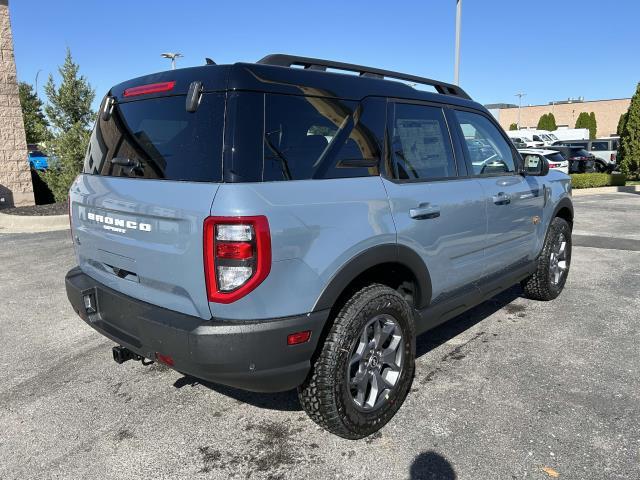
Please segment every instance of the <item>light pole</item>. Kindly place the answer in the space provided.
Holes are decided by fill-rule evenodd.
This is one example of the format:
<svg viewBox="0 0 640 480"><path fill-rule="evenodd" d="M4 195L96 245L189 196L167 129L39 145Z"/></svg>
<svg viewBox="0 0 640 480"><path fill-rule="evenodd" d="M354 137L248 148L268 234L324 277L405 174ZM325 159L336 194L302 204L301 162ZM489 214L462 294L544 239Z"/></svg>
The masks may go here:
<svg viewBox="0 0 640 480"><path fill-rule="evenodd" d="M460 38L461 20L461 16L462 0L456 0L456 21L455 44L455 52L454 75L454 84L459 86L459 72L460 50Z"/></svg>
<svg viewBox="0 0 640 480"><path fill-rule="evenodd" d="M176 52L166 52L161 54L162 58L166 58L171 60L172 70L175 70L176 66L176 58L179 58L184 56L180 53Z"/></svg>
<svg viewBox="0 0 640 480"><path fill-rule="evenodd" d="M515 96L519 97L518 114L518 118L517 123L518 131L520 128L520 124L521 104L521 100L523 96L526 96L526 93L520 92L518 93L516 93Z"/></svg>
<svg viewBox="0 0 640 480"><path fill-rule="evenodd" d="M38 98L38 78L39 74L42 70L43 69L39 69L36 74L35 79L35 93Z"/></svg>

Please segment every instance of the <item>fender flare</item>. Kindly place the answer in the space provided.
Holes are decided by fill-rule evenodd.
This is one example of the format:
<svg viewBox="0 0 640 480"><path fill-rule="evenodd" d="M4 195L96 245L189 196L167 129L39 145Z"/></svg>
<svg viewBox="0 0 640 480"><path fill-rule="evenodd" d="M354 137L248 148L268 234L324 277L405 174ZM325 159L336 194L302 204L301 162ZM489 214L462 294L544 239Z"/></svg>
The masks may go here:
<svg viewBox="0 0 640 480"><path fill-rule="evenodd" d="M429 272L422 258L413 250L407 246L394 244L382 244L367 249L358 254L341 267L328 283L317 300L313 312L331 308L351 282L368 269L384 263L398 263L409 269L417 280L416 291L417 302L415 308L420 309L424 308L431 302L432 286Z"/></svg>
<svg viewBox="0 0 640 480"><path fill-rule="evenodd" d="M558 202L554 209L551 219L555 218L559 212L562 208L566 208L570 211L571 215L572 223L574 216L574 208L570 197L564 195Z"/></svg>

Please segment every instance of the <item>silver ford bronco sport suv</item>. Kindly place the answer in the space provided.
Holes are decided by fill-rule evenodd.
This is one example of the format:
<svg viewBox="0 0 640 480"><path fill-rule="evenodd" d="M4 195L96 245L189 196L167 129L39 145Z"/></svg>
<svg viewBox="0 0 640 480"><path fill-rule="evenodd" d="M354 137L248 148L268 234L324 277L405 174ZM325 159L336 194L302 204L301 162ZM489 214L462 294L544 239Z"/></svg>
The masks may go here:
<svg viewBox="0 0 640 480"><path fill-rule="evenodd" d="M273 392L297 388L301 405L315 422L339 436L356 440L377 431L391 419L407 395L414 375L415 337L519 282L529 298L551 301L562 291L570 266L573 211L569 176L549 169L544 160L526 164L491 115L459 87L421 77L332 61L272 54L254 64L208 65L153 74L115 85L103 99L82 172L70 189L71 229L78 265L66 275L67 296L77 314L94 329L115 342L114 360L149 359L202 379L252 391ZM435 92L417 89L417 85L429 85Z"/></svg>

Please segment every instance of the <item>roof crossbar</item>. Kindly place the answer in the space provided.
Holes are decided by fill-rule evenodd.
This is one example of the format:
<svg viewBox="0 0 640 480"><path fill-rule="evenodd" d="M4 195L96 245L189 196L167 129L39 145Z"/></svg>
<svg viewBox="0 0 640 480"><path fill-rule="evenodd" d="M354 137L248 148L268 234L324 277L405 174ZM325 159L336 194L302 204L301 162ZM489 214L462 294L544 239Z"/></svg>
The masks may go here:
<svg viewBox="0 0 640 480"><path fill-rule="evenodd" d="M467 93L461 88L455 85L431 79L402 73L358 65L328 60L297 56L282 54L271 54L263 58L256 63L260 64L287 67L300 66L306 69L317 70L326 70L327 68L355 72L364 77L383 79L387 78L400 80L433 86L438 93L448 95L456 96L467 99L471 99Z"/></svg>

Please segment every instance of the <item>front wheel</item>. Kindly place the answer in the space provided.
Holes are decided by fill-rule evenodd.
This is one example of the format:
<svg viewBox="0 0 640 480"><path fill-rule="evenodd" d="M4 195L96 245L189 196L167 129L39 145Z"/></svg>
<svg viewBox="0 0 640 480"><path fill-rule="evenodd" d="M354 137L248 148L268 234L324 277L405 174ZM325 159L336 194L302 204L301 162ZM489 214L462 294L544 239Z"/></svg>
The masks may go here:
<svg viewBox="0 0 640 480"><path fill-rule="evenodd" d="M407 395L413 379L415 360L415 331L411 308L398 292L384 285L374 284L361 289L350 298L337 315L319 355L313 364L311 373L305 383L299 387L298 394L302 407L315 422L330 432L347 439L359 439L374 433L385 425L399 409Z"/></svg>
<svg viewBox="0 0 640 480"><path fill-rule="evenodd" d="M535 272L528 278L522 282L525 293L529 298L546 301L554 299L561 293L567 279L571 260L571 227L567 221L559 217L555 217L552 221L548 231L542 251L538 258Z"/></svg>

